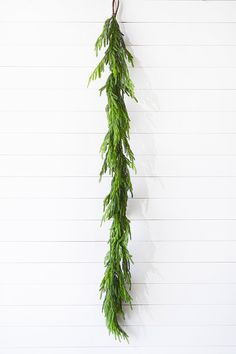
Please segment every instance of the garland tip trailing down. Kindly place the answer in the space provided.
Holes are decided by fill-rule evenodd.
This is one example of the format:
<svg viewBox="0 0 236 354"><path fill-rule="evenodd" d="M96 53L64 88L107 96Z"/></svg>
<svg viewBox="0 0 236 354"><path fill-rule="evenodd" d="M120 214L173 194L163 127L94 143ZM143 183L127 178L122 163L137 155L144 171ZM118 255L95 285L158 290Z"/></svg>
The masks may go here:
<svg viewBox="0 0 236 354"><path fill-rule="evenodd" d="M104 260L105 268L105 273L100 285L100 294L104 297L103 304L103 310L106 320L106 324L109 331L119 340L125 339L128 340L128 335L120 324L120 320L125 318L124 305L131 305L132 299L130 294L131 286L131 277L130 266L132 262L132 257L127 248L129 240L131 236L130 222L127 216L127 205L129 194L132 196L133 192L130 174L130 169L135 170L134 155L129 144L130 121L124 99L126 95L136 100L134 92L134 86L129 75L128 64L133 65L133 57L126 47L116 17L119 5L119 1L115 9L115 5L116 1L113 0L113 13L111 17L106 20L101 34L96 41L95 47L96 55L104 47L106 50L104 56L90 76L88 83L101 77L107 65L110 71L106 82L104 86L100 88L100 94L106 91L107 101L106 110L108 125L108 131L101 146L100 150L103 157L103 163L100 174L100 179L104 174L109 173L112 177L110 193L104 198L104 211L102 221L111 221L110 235L108 243L109 249Z"/></svg>

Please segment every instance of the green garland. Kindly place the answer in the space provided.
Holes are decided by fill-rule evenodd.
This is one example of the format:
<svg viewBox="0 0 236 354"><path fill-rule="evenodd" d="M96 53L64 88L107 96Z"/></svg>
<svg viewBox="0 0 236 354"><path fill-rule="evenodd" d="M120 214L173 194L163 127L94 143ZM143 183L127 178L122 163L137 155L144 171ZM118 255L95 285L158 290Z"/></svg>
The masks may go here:
<svg viewBox="0 0 236 354"><path fill-rule="evenodd" d="M115 1L113 0L113 13L112 17L106 20L101 34L98 38L95 45L96 55L104 46L106 48L105 55L92 73L89 79L89 83L93 80L101 77L106 65L109 67L110 73L105 84L100 90L100 95L105 90L107 97L107 102L106 109L108 124L108 131L105 137L100 150L104 159L100 174L100 178L108 172L112 177L110 192L104 200L104 212L102 221L112 220L110 231L109 249L105 258L105 273L100 286L101 296L104 295L103 310L106 320L106 324L110 334L111 332L117 340L128 339L128 335L120 325L119 322L120 317L125 318L123 304L127 304L131 306L132 299L130 294L131 286L131 276L130 267L132 259L127 247L131 235L130 226L130 222L126 215L128 198L129 192L132 197L132 186L129 169L135 170L134 159L134 155L130 147L129 142L130 119L125 105L124 96L126 95L136 100L134 93L134 86L129 76L128 63L133 66L133 57L126 47L116 17L118 9L114 10L114 5Z"/></svg>

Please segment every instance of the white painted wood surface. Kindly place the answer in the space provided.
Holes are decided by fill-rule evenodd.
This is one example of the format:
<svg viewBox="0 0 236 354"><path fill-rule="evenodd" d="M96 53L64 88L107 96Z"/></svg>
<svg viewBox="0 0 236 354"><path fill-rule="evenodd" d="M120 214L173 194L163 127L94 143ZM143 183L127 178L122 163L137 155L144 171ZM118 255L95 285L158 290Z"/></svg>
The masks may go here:
<svg viewBox="0 0 236 354"><path fill-rule="evenodd" d="M88 75L97 62L93 47L105 19L110 15L111 0L9 0L0 2L0 354L7 354L232 354L236 352L236 68L236 1L164 0L130 0L122 1L119 17L126 41L135 58L135 69L131 69L139 103L127 102L131 119L131 143L136 155L137 174L133 175L134 199L130 200L128 213L132 221L132 239L130 247L135 263L132 267L134 310L127 309L127 329L130 334L130 344L116 342L107 334L98 293L99 282L103 273L103 261L110 224L100 227L103 197L109 189L110 179L107 175L99 185L98 178L101 162L98 152L106 127L104 109L105 97L100 98L97 89L103 81L87 87Z"/></svg>

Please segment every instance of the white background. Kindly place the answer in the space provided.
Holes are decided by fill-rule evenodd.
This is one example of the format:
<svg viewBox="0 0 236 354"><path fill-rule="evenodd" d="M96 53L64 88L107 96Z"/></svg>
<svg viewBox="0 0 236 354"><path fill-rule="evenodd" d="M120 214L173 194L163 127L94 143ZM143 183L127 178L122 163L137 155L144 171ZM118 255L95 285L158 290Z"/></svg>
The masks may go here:
<svg viewBox="0 0 236 354"><path fill-rule="evenodd" d="M100 98L97 89L105 80L86 88L88 75L97 62L93 48L94 43L102 28L102 23L111 13L111 0L0 0L0 354L11 354L236 354L236 63L236 1L175 1L123 0L119 17L126 41L135 57L136 68L131 70L139 103L127 102L132 122L131 143L136 156L138 174L133 177L134 198L129 204L133 238L130 249L134 256L133 277L133 311L127 311L126 329L130 335L130 344L116 342L107 334L97 290L103 273L103 258L107 248L108 226L100 227L102 200L109 188L109 177L99 184L98 177L101 161L98 151L106 129L106 118L104 113L105 97Z"/></svg>

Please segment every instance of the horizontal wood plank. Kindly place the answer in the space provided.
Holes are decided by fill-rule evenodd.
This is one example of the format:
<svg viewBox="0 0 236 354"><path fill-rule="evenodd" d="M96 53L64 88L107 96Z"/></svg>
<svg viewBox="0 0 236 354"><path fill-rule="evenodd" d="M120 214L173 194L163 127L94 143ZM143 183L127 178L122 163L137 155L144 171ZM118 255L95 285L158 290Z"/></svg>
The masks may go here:
<svg viewBox="0 0 236 354"><path fill-rule="evenodd" d="M236 21L235 13L236 7L233 1L215 2L209 1L205 4L200 1L162 1L128 0L124 6L122 6L119 18L124 21L142 22L165 21L183 22L187 21L216 22L222 21L225 22ZM53 0L48 1L44 0L40 2L26 0L22 1L21 6L16 0L12 0L5 3L1 4L0 11L1 15L0 20L9 21L83 21L104 21L106 17L111 15L110 3L109 0L100 0L99 5L90 0L85 2L72 0L57 2ZM43 10L47 7L47 11Z"/></svg>
<svg viewBox="0 0 236 354"><path fill-rule="evenodd" d="M196 306L192 305L134 305L133 310L126 306L126 324L129 326L221 326L235 325L235 305L227 306L229 305L200 305ZM80 326L104 326L104 319L100 305L96 306L85 306L79 306L30 306L0 307L0 323L1 327L6 326L11 327L20 326L53 326L57 327ZM125 321L121 321L123 325Z"/></svg>
<svg viewBox="0 0 236 354"><path fill-rule="evenodd" d="M74 348L56 348L52 347L36 348L26 348L28 347L20 348L15 348L17 347L9 348L4 347L5 354L68 354L91 354L91 350L93 354L107 354L111 352L111 348L107 348L103 347L101 348L97 347L89 348L82 348L78 347ZM179 346L174 348L176 354L222 354L223 349L225 354L234 354L235 346L208 347L201 347L199 348L194 346L188 347ZM173 354L173 347L170 348L166 347L151 348L145 347L145 354L155 354L157 350L159 354ZM130 346L125 348L126 354L143 354L143 348L134 347ZM124 348L111 347L114 354L120 354L124 352Z"/></svg>
<svg viewBox="0 0 236 354"><path fill-rule="evenodd" d="M113 338L108 335L105 328L97 327L85 328L87 327L66 327L62 328L58 327L54 328L50 327L34 327L18 328L9 330L9 328L2 328L3 335L0 340L0 346L12 347L13 338L16 346L36 347L41 345L48 346L68 347L73 346L86 346L90 347L101 346L109 347L114 346L118 347L120 343L115 342ZM226 327L222 335L223 327L195 327L194 330L190 327L172 327L149 327L145 328L141 327L137 327L127 328L130 334L130 345L134 342L136 346L168 346L170 335L172 340L172 345L197 345L206 345L206 343L214 344L218 346L235 344L235 339L236 327ZM128 343L123 345L124 348L129 345ZM156 334L158 328L158 337Z"/></svg>
<svg viewBox="0 0 236 354"><path fill-rule="evenodd" d="M236 199L179 199L130 199L128 209L128 216L133 220L146 220L159 219L168 220L177 219L196 220L201 219L206 220L210 219L213 220L222 219L227 220L236 219ZM0 199L0 210L1 220L91 220L100 220L102 213L102 199L12 199Z"/></svg>
<svg viewBox="0 0 236 354"><path fill-rule="evenodd" d="M127 107L130 112L157 112L167 111L171 112L182 111L198 112L219 111L229 112L236 111L236 91L228 90L146 90L136 90L139 103L127 99ZM10 90L0 91L1 100L0 103L0 111L7 111L11 112L22 111L38 111L42 112L47 111L62 111L95 112L99 111L103 112L106 99L104 95L100 97L96 89L92 90Z"/></svg>
<svg viewBox="0 0 236 354"><path fill-rule="evenodd" d="M180 133L189 134L210 133L208 134L224 133L231 134L236 133L236 121L234 112L157 112L130 112L131 126L131 133L142 133L147 134L160 133L158 134L167 133L175 134ZM107 122L105 112L13 112L5 112L1 112L0 123L0 133L72 133L89 134L100 133L104 134L107 130Z"/></svg>
<svg viewBox="0 0 236 354"><path fill-rule="evenodd" d="M0 220L0 241L12 241L23 242L28 241L32 242L37 241L45 242L56 241L105 241L108 239L110 223L108 222L104 224L100 228L100 221L62 220L14 220L14 223L10 220ZM133 240L142 241L212 241L216 240L221 241L236 241L236 220L145 220L136 221L131 222Z"/></svg>
<svg viewBox="0 0 236 354"><path fill-rule="evenodd" d="M202 134L148 134L132 134L130 142L135 155L157 155L155 154L165 155L236 155L236 142L234 134L216 134L212 135ZM8 134L1 134L0 145L0 154L3 155L77 155L97 155L104 137L103 134L23 134ZM142 144L139 143L141 138Z"/></svg>
<svg viewBox="0 0 236 354"><path fill-rule="evenodd" d="M134 284L132 290L133 304L148 305L146 304L181 305L205 305L209 304L214 305L236 305L236 284L148 284ZM89 284L64 284L1 284L0 303L1 306L43 306L48 305L53 306L62 305L66 306L83 305L101 305L102 301L99 298L99 284L95 285Z"/></svg>
<svg viewBox="0 0 236 354"><path fill-rule="evenodd" d="M83 177L93 176L98 178L102 163L101 159L98 155L94 156L46 156L0 156L0 162L1 166L0 173L1 177L11 176L20 177L24 176L28 177L41 176L47 177L64 176L68 177L85 176ZM155 156L136 156L136 165L139 176L155 176L159 177L172 176L205 176L236 177L236 156L161 156L157 155Z"/></svg>
<svg viewBox="0 0 236 354"><path fill-rule="evenodd" d="M130 251L133 255L134 262L146 262L151 264L153 262L204 262L236 262L236 242L209 241L201 242L194 241L190 242L155 242L139 242L137 241L130 244ZM0 251L0 263L5 262L32 262L30 263L39 262L72 262L87 263L91 262L102 263L107 250L107 244L104 242L91 243L93 242L69 243L49 243L26 242L14 243L2 243ZM209 255L209 249L212 249ZM152 265L149 266L152 270Z"/></svg>
<svg viewBox="0 0 236 354"><path fill-rule="evenodd" d="M111 178L105 178L100 184L97 177L31 177L24 177L20 178L10 177L2 177L0 185L0 198L36 198L40 199L45 198L63 198L67 199L86 198L90 199L101 198L108 194L111 182ZM138 175L133 178L134 198L219 198L236 198L236 177L191 177L138 177Z"/></svg>
<svg viewBox="0 0 236 354"><path fill-rule="evenodd" d="M126 307L126 324L129 326L209 326L224 326L235 325L235 314L236 310L235 306L219 305L200 305L196 306L192 305L142 305L144 306L134 305L133 311ZM11 327L20 326L53 326L57 327L78 326L104 326L104 318L101 310L101 306L90 306L82 306L45 306L36 307L32 306L8 307L0 307L0 323L1 327L6 326Z"/></svg>
<svg viewBox="0 0 236 354"><path fill-rule="evenodd" d="M192 45L236 45L236 23L190 23L126 23L121 26L123 32L128 34L126 37L127 44L132 45ZM9 22L0 22L0 45L61 45L65 46L72 45L89 45L93 46L99 33L102 31L102 23L62 23L58 22L52 23L45 22L43 25L37 22L16 22L14 26ZM78 35L86 32L86 36Z"/></svg>
<svg viewBox="0 0 236 354"><path fill-rule="evenodd" d="M236 89L236 68L147 68L135 68L131 70L131 77L135 83L137 89L190 89L210 89L214 90L225 89ZM75 68L71 67L63 68L52 67L48 68L42 67L32 67L22 68L10 67L6 68L0 67L0 76L2 79L0 83L0 89L85 89L89 76L92 72L92 68ZM98 88L102 86L104 78L90 85L94 88ZM104 77L108 76L105 73Z"/></svg>
<svg viewBox="0 0 236 354"><path fill-rule="evenodd" d="M236 46L190 46L178 45L164 46L166 45L152 46L148 45L144 50L143 46L128 46L134 57L135 67L206 67L210 68L219 67L235 67L236 55ZM94 49L89 45L80 46L74 45L54 45L52 46L31 44L30 46L24 45L19 46L9 45L2 47L0 61L0 66L10 67L15 66L31 67L32 66L69 67L94 67L98 61L95 55Z"/></svg>
<svg viewBox="0 0 236 354"><path fill-rule="evenodd" d="M236 263L208 263L175 263L176 256L172 263L162 263L160 262L151 264L143 263L136 263L131 267L133 283L141 283L145 284L152 283L157 283L161 284L170 283L221 283L236 283L236 278L235 274L236 268ZM64 283L83 284L85 283L98 284L102 278L104 271L103 263L31 263L30 265L25 263L13 263L3 264L0 264L0 283L16 283L20 285L21 283L42 284L53 284ZM203 248L212 244L213 253L216 247L216 243L210 243L201 244ZM182 249L187 243L181 243ZM174 243L169 248L174 248ZM225 247L224 242L221 243Z"/></svg>

